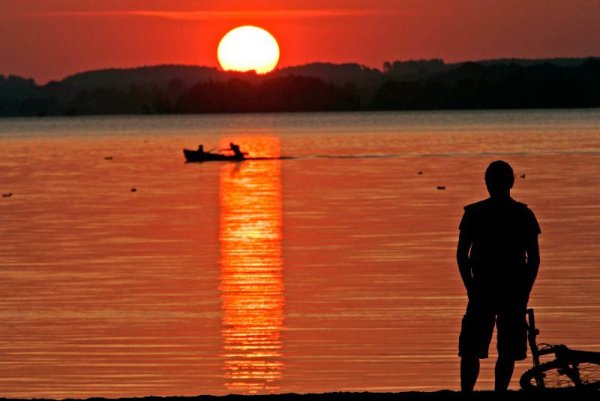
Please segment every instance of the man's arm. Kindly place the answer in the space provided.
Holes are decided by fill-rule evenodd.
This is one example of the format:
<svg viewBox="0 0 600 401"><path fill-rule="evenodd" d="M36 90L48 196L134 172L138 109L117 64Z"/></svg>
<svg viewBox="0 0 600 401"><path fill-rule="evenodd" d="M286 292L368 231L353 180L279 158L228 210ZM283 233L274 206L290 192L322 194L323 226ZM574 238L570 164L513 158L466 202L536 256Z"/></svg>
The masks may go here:
<svg viewBox="0 0 600 401"><path fill-rule="evenodd" d="M526 244L527 260L528 293L530 293L537 276L539 270L540 260L538 237L537 235L533 235Z"/></svg>
<svg viewBox="0 0 600 401"><path fill-rule="evenodd" d="M473 285L473 280L471 266L469 258L469 253L472 243L472 241L465 235L464 231L461 230L457 247L457 254L456 254L460 275L469 297L471 296Z"/></svg>

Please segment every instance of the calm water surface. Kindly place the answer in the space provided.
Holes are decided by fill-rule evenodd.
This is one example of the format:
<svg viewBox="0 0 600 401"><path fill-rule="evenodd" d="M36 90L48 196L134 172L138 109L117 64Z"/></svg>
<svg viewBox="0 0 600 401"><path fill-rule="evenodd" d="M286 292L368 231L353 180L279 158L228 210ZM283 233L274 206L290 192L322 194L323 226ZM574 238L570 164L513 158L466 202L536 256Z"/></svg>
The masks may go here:
<svg viewBox="0 0 600 401"><path fill-rule="evenodd" d="M0 193L13 195L0 198L0 397L106 397L199 394L433 390L458 388L457 336L466 299L453 257L463 205L486 197L482 174L490 161L501 158L511 162L518 176L513 195L536 211L541 227L542 268L530 304L536 308L543 341L600 351L600 246L600 110L560 111L261 115L0 120ZM237 163L184 164L181 149L203 143L206 149L224 147L233 140L253 155L275 159ZM492 359L483 365L479 389L492 389ZM517 364L516 376L528 367L529 361Z"/></svg>

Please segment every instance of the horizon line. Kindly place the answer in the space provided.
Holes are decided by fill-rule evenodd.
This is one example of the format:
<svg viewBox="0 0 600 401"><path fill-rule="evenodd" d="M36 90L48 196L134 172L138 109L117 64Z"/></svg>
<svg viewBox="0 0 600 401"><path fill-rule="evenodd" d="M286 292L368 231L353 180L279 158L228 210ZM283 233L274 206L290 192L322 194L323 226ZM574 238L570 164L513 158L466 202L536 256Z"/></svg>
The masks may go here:
<svg viewBox="0 0 600 401"><path fill-rule="evenodd" d="M132 70L145 68L166 67L181 67L204 68L213 69L219 72L226 73L237 73L234 71L226 71L217 66L204 65L198 64L166 63L146 64L142 64L126 66L110 66L85 69L63 75L61 78L47 79L38 84L38 78L25 76L18 73L4 73L0 70L0 77L4 78L15 77L25 79L31 79L39 85L45 85L51 82L59 82L76 75L88 73L112 70ZM470 59L451 61L447 61L442 57L386 60L380 63L381 66L388 62L393 63L398 62L402 63L413 62L428 62L440 60L447 65L470 63L493 62L498 62L516 60L533 62L537 61L552 60L575 60L600 59L600 55L588 55L584 56L561 56L539 57L501 57L477 59ZM296 68L310 65L319 64L339 66L346 65L356 65L383 73L384 69L380 67L376 67L352 61L337 62L325 61L310 61L302 64L288 65L283 67L279 67L264 75L270 75L276 72L291 68Z"/></svg>

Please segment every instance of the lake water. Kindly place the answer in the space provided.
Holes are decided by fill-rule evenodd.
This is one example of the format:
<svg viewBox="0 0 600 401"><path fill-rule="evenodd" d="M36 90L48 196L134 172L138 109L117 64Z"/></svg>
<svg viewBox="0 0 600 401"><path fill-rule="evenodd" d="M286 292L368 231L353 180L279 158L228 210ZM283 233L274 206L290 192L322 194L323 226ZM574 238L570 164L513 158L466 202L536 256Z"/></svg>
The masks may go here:
<svg viewBox="0 0 600 401"><path fill-rule="evenodd" d="M534 209L544 233L540 236L542 263L530 305L536 308L541 340L600 352L600 110L380 113L11 119L0 120L0 193L0 267L0 397L123 397L127 396L354 391L428 391L459 388L457 339L466 299L454 260L462 206L486 197L482 174L490 161L501 158L511 162L518 177L512 195ZM275 159L235 163L184 164L182 147L222 148L232 140L252 155ZM484 363L478 389L493 389L494 343L491 359ZM517 376L531 364L519 361L511 388L517 388Z"/></svg>

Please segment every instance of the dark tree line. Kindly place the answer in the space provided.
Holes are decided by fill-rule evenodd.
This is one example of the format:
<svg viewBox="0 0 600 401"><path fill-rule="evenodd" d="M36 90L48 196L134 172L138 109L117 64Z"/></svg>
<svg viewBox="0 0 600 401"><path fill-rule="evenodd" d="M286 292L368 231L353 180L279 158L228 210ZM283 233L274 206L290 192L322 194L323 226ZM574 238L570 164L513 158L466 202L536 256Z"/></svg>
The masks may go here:
<svg viewBox="0 0 600 401"><path fill-rule="evenodd" d="M324 82L318 78L295 76L268 79L256 85L241 79L233 79L223 82L215 82L211 81L195 85L179 99L174 110L183 113L259 112L332 111L355 110L360 109L360 97L355 87L351 85L340 87Z"/></svg>
<svg viewBox="0 0 600 401"><path fill-rule="evenodd" d="M84 73L42 86L36 85L34 81L13 76L7 77L0 76L0 116L203 113L341 111L360 110L399 110L590 107L600 107L600 58L528 61L513 60L446 64L441 60L433 60L385 63L383 72L354 64L314 64L286 69L267 76L259 76L253 73L239 74L224 73L207 67L163 66L124 70L107 70Z"/></svg>
<svg viewBox="0 0 600 401"><path fill-rule="evenodd" d="M597 58L585 61L576 67L563 67L546 63L529 66L522 66L515 64L486 66L478 63L465 63L454 69L424 79L408 81L391 80L386 82L376 91L372 104L372 109L395 110L462 109L508 109L531 108L575 108L600 106L600 62Z"/></svg>

